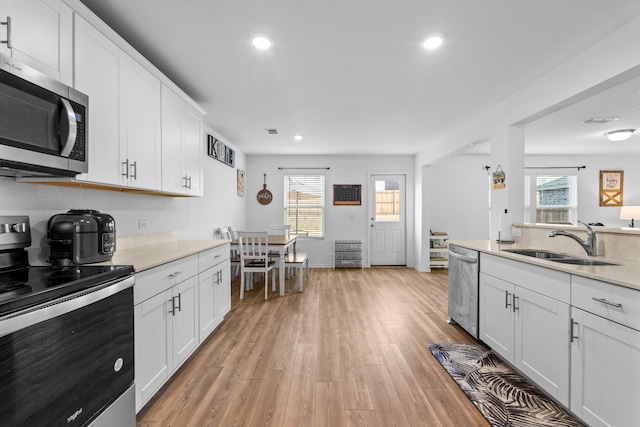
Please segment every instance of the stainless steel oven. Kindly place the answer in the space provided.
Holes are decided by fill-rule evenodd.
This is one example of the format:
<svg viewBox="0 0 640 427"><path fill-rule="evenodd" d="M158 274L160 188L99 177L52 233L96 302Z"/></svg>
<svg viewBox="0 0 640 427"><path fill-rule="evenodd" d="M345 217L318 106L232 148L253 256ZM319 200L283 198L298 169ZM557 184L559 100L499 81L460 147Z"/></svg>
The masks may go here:
<svg viewBox="0 0 640 427"><path fill-rule="evenodd" d="M0 176L74 176L88 171L87 142L87 130L88 96L72 88L6 56L0 54Z"/></svg>
<svg viewBox="0 0 640 427"><path fill-rule="evenodd" d="M103 265L90 265L55 267L43 266L29 266L22 246L30 240L28 219L24 217L0 217L0 286L0 426L48 426L135 427L133 267L129 266Z"/></svg>

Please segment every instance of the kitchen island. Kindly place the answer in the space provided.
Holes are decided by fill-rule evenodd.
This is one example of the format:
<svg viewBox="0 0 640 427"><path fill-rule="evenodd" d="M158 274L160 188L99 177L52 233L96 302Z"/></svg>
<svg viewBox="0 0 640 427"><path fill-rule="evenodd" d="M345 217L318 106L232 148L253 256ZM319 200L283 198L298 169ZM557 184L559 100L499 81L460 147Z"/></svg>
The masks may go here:
<svg viewBox="0 0 640 427"><path fill-rule="evenodd" d="M579 251L580 247L567 238L566 244L575 246L578 251L568 251L543 245L547 240L538 239L538 244L533 245L531 241L502 244L492 241L454 240L447 243L478 251L480 256L479 293L479 338L516 369L591 426L635 426L640 416L640 385L632 379L640 377L640 262L634 259L606 256L589 257ZM616 265L574 265L510 252L511 250L533 250L565 254L573 258L611 263ZM609 254L617 253L609 241ZM635 256L635 252L629 252L629 257Z"/></svg>

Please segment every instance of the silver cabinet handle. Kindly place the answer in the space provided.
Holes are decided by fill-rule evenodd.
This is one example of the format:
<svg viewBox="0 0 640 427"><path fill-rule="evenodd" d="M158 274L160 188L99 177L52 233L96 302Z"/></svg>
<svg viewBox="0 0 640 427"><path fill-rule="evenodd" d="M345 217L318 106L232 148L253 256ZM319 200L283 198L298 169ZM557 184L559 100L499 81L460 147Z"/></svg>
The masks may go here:
<svg viewBox="0 0 640 427"><path fill-rule="evenodd" d="M570 327L571 331L570 330L571 336L571 341L569 342L573 343L575 338L576 341L579 337L574 334L574 325L578 325L578 322L573 321L573 319L571 319L571 323Z"/></svg>
<svg viewBox="0 0 640 427"><path fill-rule="evenodd" d="M188 176L186 175L185 174L182 178L182 179L184 182L182 186L184 187L182 188L188 189Z"/></svg>
<svg viewBox="0 0 640 427"><path fill-rule="evenodd" d="M510 305L511 307L511 303L509 303L509 296L512 295L512 294L507 291L505 291L505 306L506 310Z"/></svg>
<svg viewBox="0 0 640 427"><path fill-rule="evenodd" d="M173 273L169 274L168 278L174 278L182 274L184 272L180 271L176 271Z"/></svg>
<svg viewBox="0 0 640 427"><path fill-rule="evenodd" d="M176 309L179 311L181 311L181 293L179 293L177 297L178 299L178 303ZM174 299L176 298L175 296Z"/></svg>
<svg viewBox="0 0 640 427"><path fill-rule="evenodd" d="M0 41L0 43L6 44L8 49L12 49L11 34L12 27L11 26L11 17L9 16L8 15L6 21L2 22L0 22L1 25L6 25L7 27L7 39L5 40Z"/></svg>
<svg viewBox="0 0 640 427"><path fill-rule="evenodd" d="M519 300L519 297L515 296L515 294L513 294L513 311L515 314L516 310L519 310L519 306L516 305L516 301Z"/></svg>
<svg viewBox="0 0 640 427"><path fill-rule="evenodd" d="M137 161L134 161L130 166L131 171L130 176L135 180L137 180Z"/></svg>
<svg viewBox="0 0 640 427"><path fill-rule="evenodd" d="M122 172L122 176L126 177L124 178L129 178L129 159L127 158L122 164L124 172Z"/></svg>
<svg viewBox="0 0 640 427"><path fill-rule="evenodd" d="M170 301L171 303L171 309L169 311L174 317L175 315L175 299L173 296Z"/></svg>
<svg viewBox="0 0 640 427"><path fill-rule="evenodd" d="M593 297L592 299L595 301L600 302L604 304L618 308L622 308L622 304L620 303L616 303L610 302L603 298L599 298Z"/></svg>

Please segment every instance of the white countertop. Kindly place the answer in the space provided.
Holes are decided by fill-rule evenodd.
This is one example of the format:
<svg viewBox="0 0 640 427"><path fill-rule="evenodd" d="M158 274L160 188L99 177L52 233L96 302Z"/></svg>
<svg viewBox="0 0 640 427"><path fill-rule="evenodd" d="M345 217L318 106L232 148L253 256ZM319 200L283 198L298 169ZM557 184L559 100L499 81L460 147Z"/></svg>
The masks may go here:
<svg viewBox="0 0 640 427"><path fill-rule="evenodd" d="M516 249L528 249L549 250L546 248L534 247L515 244L499 244L498 242L489 240L449 240L448 243L474 250L536 265L585 277L607 282L634 289L640 290L640 263L638 262L601 257L577 256L573 254L568 255L580 258L591 259L595 259L617 264L612 266L588 266L564 264L551 261L508 252L505 250Z"/></svg>
<svg viewBox="0 0 640 427"><path fill-rule="evenodd" d="M149 244L127 248L122 250L118 249L110 261L102 264L115 265L133 265L136 272L140 272L169 262L173 261L230 243L230 240L220 239L212 239L208 240L171 240L153 244Z"/></svg>

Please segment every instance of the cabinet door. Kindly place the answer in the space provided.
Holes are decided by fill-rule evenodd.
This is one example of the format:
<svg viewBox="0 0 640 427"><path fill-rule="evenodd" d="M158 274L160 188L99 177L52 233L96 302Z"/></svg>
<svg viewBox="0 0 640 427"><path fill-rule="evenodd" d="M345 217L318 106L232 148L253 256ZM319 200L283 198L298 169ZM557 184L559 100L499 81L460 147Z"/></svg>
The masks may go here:
<svg viewBox="0 0 640 427"><path fill-rule="evenodd" d="M223 320L224 316L231 310L231 291L230 262L227 260L218 266L220 276L216 288L216 296L215 300L216 306L216 315L219 324Z"/></svg>
<svg viewBox="0 0 640 427"><path fill-rule="evenodd" d="M80 91L88 95L90 100L90 106L88 132L88 145L89 167L88 173L80 175L76 179L116 185L121 184L121 158L125 156L119 152L119 75L121 56L121 51L113 42L75 13L74 17L76 58L75 63L75 87Z"/></svg>
<svg viewBox="0 0 640 427"><path fill-rule="evenodd" d="M480 304L480 339L488 345L497 353L510 362L514 362L514 323L513 300L514 286L515 285L480 272L480 294L479 298Z"/></svg>
<svg viewBox="0 0 640 427"><path fill-rule="evenodd" d="M51 77L70 85L72 77L71 71L73 58L72 47L72 10L59 0L8 0L1 3L0 12L3 22L7 16L11 18L11 48L9 49L6 43L1 44L0 52L17 60ZM0 39L6 40L6 26L2 25L0 32Z"/></svg>
<svg viewBox="0 0 640 427"><path fill-rule="evenodd" d="M571 410L592 427L607 426L628 427L637 426L640 419L640 382L640 332L573 307L571 311L574 324L571 351Z"/></svg>
<svg viewBox="0 0 640 427"><path fill-rule="evenodd" d="M203 195L202 176L202 159L205 148L204 140L202 136L202 115L188 103L184 102L184 108L182 124L182 157L183 175L189 176L189 187L186 192L191 195Z"/></svg>
<svg viewBox="0 0 640 427"><path fill-rule="evenodd" d="M172 331L170 326L171 321L167 303L172 297L171 291L165 291L135 306L134 314L135 318L134 328L135 338L135 374L136 412L142 407L168 379L172 370L172 366L170 347Z"/></svg>
<svg viewBox="0 0 640 427"><path fill-rule="evenodd" d="M197 305L198 297L198 280L196 275L180 283L173 287L173 306L174 308L172 317L173 337L172 345L173 353L173 369L177 369L197 347L198 341L198 309Z"/></svg>
<svg viewBox="0 0 640 427"><path fill-rule="evenodd" d="M182 141L182 123L183 107L184 101L174 92L166 86L162 85L162 163L162 187L163 191L178 193L183 193L185 190L185 181L182 171L181 163Z"/></svg>
<svg viewBox="0 0 640 427"><path fill-rule="evenodd" d="M204 271L199 274L199 298L198 302L199 306L199 342L204 341L209 334L216 328L219 323L216 313L216 298L219 276L219 270L217 265Z"/></svg>
<svg viewBox="0 0 640 427"><path fill-rule="evenodd" d="M542 388L564 405L569 406L570 320L570 310L569 305L515 285L515 292L514 303L516 312L515 323L515 366Z"/></svg>
<svg viewBox="0 0 640 427"><path fill-rule="evenodd" d="M120 159L129 167L125 169L122 184L138 188L160 190L161 182L161 110L160 102L161 90L160 80L125 53L121 51L120 84L120 141L121 151L125 157Z"/></svg>

